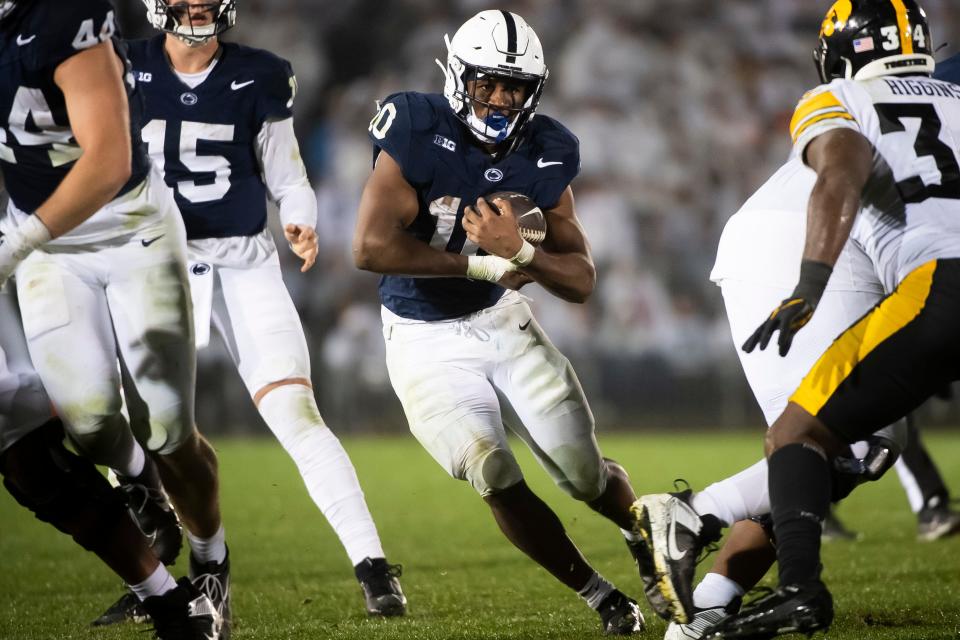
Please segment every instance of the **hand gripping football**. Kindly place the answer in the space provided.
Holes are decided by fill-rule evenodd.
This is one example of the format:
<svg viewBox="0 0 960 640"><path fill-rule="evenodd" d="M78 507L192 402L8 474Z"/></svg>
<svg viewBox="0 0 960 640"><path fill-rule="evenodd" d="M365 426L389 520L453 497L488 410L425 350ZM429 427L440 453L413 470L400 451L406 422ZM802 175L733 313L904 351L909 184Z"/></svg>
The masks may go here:
<svg viewBox="0 0 960 640"><path fill-rule="evenodd" d="M517 221L521 237L535 246L543 242L546 236L546 219L541 209L529 197L516 192L501 191L486 195L485 198L492 208L499 214L500 212L494 201L500 199L509 201L514 215Z"/></svg>

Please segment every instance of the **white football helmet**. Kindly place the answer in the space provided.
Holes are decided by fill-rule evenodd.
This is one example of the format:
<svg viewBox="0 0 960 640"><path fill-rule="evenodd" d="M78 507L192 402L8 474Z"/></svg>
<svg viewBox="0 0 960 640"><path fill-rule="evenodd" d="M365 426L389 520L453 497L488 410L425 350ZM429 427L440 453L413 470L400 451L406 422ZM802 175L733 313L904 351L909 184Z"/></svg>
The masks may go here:
<svg viewBox="0 0 960 640"><path fill-rule="evenodd" d="M235 0L214 0L201 4L188 5L184 0L172 3L167 0L143 0L147 10L147 19L156 29L172 34L190 46L201 46L214 37L226 31L235 25L236 19ZM214 17L210 24L194 25L190 23L188 6L202 7L212 12Z"/></svg>
<svg viewBox="0 0 960 640"><path fill-rule="evenodd" d="M446 65L436 60L445 76L444 94L455 114L482 143L498 144L510 139L517 141L519 133L536 111L548 73L540 40L531 27L517 14L500 10L485 10L466 21L451 39L445 34L444 38L448 52ZM476 116L474 105L490 106L468 92L467 82L490 76L522 81L527 85L526 100L522 106L510 109L510 115L504 116L498 112L481 119Z"/></svg>
<svg viewBox="0 0 960 640"><path fill-rule="evenodd" d="M0 3L0 19L2 19L8 15L16 6L15 0L2 0Z"/></svg>

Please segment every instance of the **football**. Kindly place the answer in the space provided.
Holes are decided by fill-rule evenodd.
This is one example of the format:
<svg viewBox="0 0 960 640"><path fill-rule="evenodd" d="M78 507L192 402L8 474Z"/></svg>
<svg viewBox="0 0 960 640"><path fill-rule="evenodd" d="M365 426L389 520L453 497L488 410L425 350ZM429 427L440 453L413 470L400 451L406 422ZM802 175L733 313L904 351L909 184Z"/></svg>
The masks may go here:
<svg viewBox="0 0 960 640"><path fill-rule="evenodd" d="M494 201L500 199L509 201L514 215L517 221L521 237L535 246L543 242L546 236L546 219L541 209L529 197L516 192L501 191L490 194L484 197L494 210L499 214L499 210Z"/></svg>

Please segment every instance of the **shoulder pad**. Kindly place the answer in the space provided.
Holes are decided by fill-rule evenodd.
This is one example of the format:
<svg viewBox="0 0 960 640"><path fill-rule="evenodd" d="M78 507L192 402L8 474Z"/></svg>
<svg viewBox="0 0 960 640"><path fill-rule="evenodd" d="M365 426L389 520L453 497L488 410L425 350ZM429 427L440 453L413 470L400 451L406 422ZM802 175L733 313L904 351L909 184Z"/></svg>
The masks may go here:
<svg viewBox="0 0 960 640"><path fill-rule="evenodd" d="M226 49L224 61L231 66L231 74L236 75L235 81L242 82L253 79L256 83L256 117L259 123L269 120L281 120L293 117L293 105L297 90L296 79L290 62L266 50L231 43L225 44Z"/></svg>
<svg viewBox="0 0 960 640"><path fill-rule="evenodd" d="M422 181L421 173L428 169L426 160L429 156L421 151L420 135L431 130L436 126L438 116L435 104L430 100L430 96L414 92L404 92L390 95L380 104L380 108L368 125L368 134L374 146L374 161L381 150L386 151L400 166L404 174L411 183Z"/></svg>
<svg viewBox="0 0 960 640"><path fill-rule="evenodd" d="M810 127L825 120L838 119L853 121L854 117L847 109L841 99L846 83L852 81L837 79L826 85L821 85L803 95L794 111L790 124L790 132L792 140L795 144Z"/></svg>
<svg viewBox="0 0 960 640"><path fill-rule="evenodd" d="M538 161L542 158L548 162L563 162L564 171L563 175L565 180L562 190L580 173L580 163L579 138L557 120L544 115L535 115L530 123L529 141Z"/></svg>

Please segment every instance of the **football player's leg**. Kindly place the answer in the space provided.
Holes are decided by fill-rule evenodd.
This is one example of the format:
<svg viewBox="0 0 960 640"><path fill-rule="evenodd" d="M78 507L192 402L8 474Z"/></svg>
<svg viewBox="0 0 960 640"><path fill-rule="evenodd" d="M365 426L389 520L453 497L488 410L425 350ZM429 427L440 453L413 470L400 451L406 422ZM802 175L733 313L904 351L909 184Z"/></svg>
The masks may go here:
<svg viewBox="0 0 960 640"><path fill-rule="evenodd" d="M376 527L368 509L354 468L341 443L325 423L319 411L312 387L309 354L299 316L283 283L279 265L274 261L264 265L243 269L217 268L218 288L215 293L213 319L261 415L296 465L311 497L328 520L344 546L353 565L357 566L366 558L383 558L384 554Z"/></svg>
<svg viewBox="0 0 960 640"><path fill-rule="evenodd" d="M763 523L754 519L739 521L733 525L724 544L717 553L712 566L697 586L693 594L694 602L693 618L685 624L670 622L663 640L690 640L703 637L705 630L728 616L739 611L744 594L756 585L776 560L775 550L771 542L769 526L773 525L766 517Z"/></svg>
<svg viewBox="0 0 960 640"><path fill-rule="evenodd" d="M594 419L578 379L570 363L549 340L524 303L505 309L517 323L504 322L512 331L501 338L508 356L495 370L493 380L504 407L505 423L525 441L561 489L576 499L583 501L628 532L635 521L629 510L636 498L626 472L621 465L602 456L594 434ZM530 320L529 328L523 331L512 329Z"/></svg>
<svg viewBox="0 0 960 640"><path fill-rule="evenodd" d="M15 442L0 454L0 468L6 488L24 506L34 512L37 518L52 525L72 537L82 547L96 554L128 584L135 585L146 582L156 573L158 578L145 585L149 589L142 597L161 594L174 586L173 580L152 552L147 540L127 514L125 495L112 487L91 462L70 452L63 446L64 432L59 419L52 419Z"/></svg>
<svg viewBox="0 0 960 640"><path fill-rule="evenodd" d="M279 267L274 261L265 265L243 269L215 268L218 281L213 304L213 319L261 415L295 463L311 497L331 525L344 547L364 590L370 615L396 615L404 613L406 601L398 582L399 568L387 563L378 532L365 500L355 469L347 453L333 432L326 425L318 409L312 386L308 348L298 314L284 285Z"/></svg>
<svg viewBox="0 0 960 640"><path fill-rule="evenodd" d="M136 463L140 449L121 410L120 381L117 366L117 353L105 295L97 273L92 272L86 254L58 254L34 253L20 266L17 279L18 297L31 358L44 386L75 445L95 463L123 471Z"/></svg>
<svg viewBox="0 0 960 640"><path fill-rule="evenodd" d="M193 540L212 540L213 556L222 560L226 553L223 545L218 495L217 461L213 449L197 431L194 421L195 355L188 288L181 240L173 224L158 230L157 240L146 246L134 242L115 249L109 259L124 266L115 271L107 288L107 297L122 361L126 372L125 386L134 432L152 453L165 489Z"/></svg>
<svg viewBox="0 0 960 640"><path fill-rule="evenodd" d="M746 622L759 631L789 626L804 633L830 626L833 616L832 598L820 580L820 523L828 511L831 495L831 460L842 452L845 444L864 438L881 426L907 414L944 384L960 374L957 364L960 350L954 328L960 313L960 303L954 296L960 277L960 261L933 261L915 269L902 281L897 290L837 338L810 370L767 435L770 492L781 587L776 593L721 624L731 628Z"/></svg>
<svg viewBox="0 0 960 640"><path fill-rule="evenodd" d="M643 622L636 605L593 570L567 535L558 516L526 486L519 466L509 447L502 421L499 398L486 377L489 361L497 355L489 335L496 330L494 318L500 314L488 314L485 326L459 328L460 323L433 325L388 324L385 328L388 370L392 384L403 406L411 431L433 458L454 478L468 481L487 503L502 532L516 547L581 596L589 605L600 613L604 627L638 629Z"/></svg>
<svg viewBox="0 0 960 640"><path fill-rule="evenodd" d="M769 425L783 412L789 397L817 358L841 332L880 299L874 292L826 291L812 321L796 337L796 342L787 357L780 357L774 349L748 354L736 349L746 377ZM713 514L727 526L744 519L770 513L766 479L766 461L762 460L751 467L710 485L693 496L692 506L700 515ZM791 291L742 281L723 280L721 287L734 344L739 345L743 343L766 313L788 295Z"/></svg>

